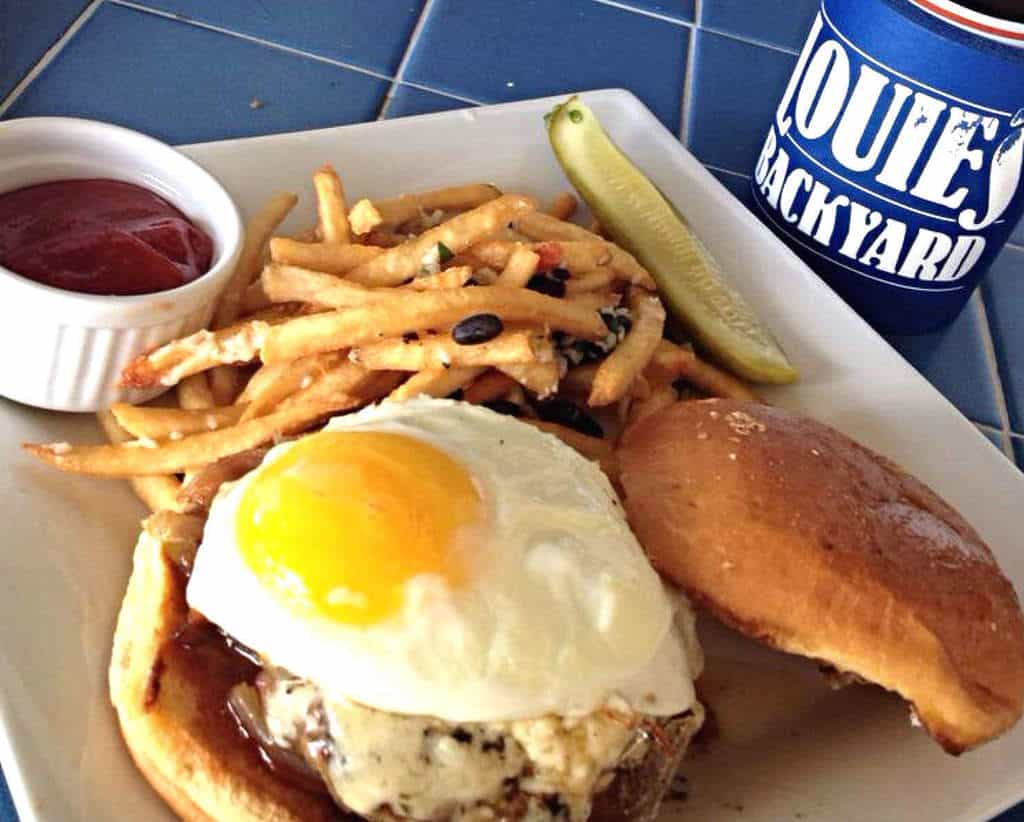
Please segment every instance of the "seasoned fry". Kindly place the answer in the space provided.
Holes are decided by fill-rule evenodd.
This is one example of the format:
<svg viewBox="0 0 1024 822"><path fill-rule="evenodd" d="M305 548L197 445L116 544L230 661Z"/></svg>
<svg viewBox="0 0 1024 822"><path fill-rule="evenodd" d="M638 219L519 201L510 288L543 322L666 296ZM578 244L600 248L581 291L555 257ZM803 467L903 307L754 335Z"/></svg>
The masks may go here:
<svg viewBox="0 0 1024 822"><path fill-rule="evenodd" d="M177 400L181 408L193 410L197 409L208 408L214 405L213 396L206 375L201 373L182 379L176 387Z"/></svg>
<svg viewBox="0 0 1024 822"><path fill-rule="evenodd" d="M119 425L135 438L148 440L179 439L188 434L216 430L236 424L241 419L246 407L239 405L193 410L152 406L135 406L123 403L116 403L109 409Z"/></svg>
<svg viewBox="0 0 1024 822"><path fill-rule="evenodd" d="M559 391L578 397L589 397L600 365L598 362L591 362L570 369L561 380L559 384ZM638 399L646 399L650 394L651 388L646 378L641 374L634 378L630 385L629 396Z"/></svg>
<svg viewBox="0 0 1024 822"><path fill-rule="evenodd" d="M241 301L240 312L240 317L245 317L255 312L267 309L273 304L263 289L262 276L249 285L244 294Z"/></svg>
<svg viewBox="0 0 1024 822"><path fill-rule="evenodd" d="M382 226L394 228L425 213L439 210L444 211L461 211L476 208L502 195L501 191L491 184L476 183L432 190L414 194L405 194L395 198L374 200L374 205L384 220Z"/></svg>
<svg viewBox="0 0 1024 822"><path fill-rule="evenodd" d="M353 233L357 235L364 235L369 233L383 222L383 218L378 210L370 200L364 198L358 201L351 209L348 216L349 225Z"/></svg>
<svg viewBox="0 0 1024 822"><path fill-rule="evenodd" d="M288 191L273 196L249 222L239 260L231 278L219 298L210 327L215 330L229 327L240 315L242 298L249 285L257 275L264 249L272 233L297 203L296 195ZM234 401L241 386L240 374L232 369L216 369L208 376L214 404L227 405Z"/></svg>
<svg viewBox="0 0 1024 822"><path fill-rule="evenodd" d="M742 381L698 357L692 350L675 345L668 341L663 340L659 344L647 369L650 377L665 379L684 379L702 391L714 397L754 401L762 401L760 397Z"/></svg>
<svg viewBox="0 0 1024 822"><path fill-rule="evenodd" d="M497 280L498 285L510 288L524 288L536 271L540 258L538 254L521 244L516 244L508 258L500 275Z"/></svg>
<svg viewBox="0 0 1024 822"><path fill-rule="evenodd" d="M499 366L500 371L511 377L541 399L551 396L559 389L559 368L557 363L538 363L536 364L507 364Z"/></svg>
<svg viewBox="0 0 1024 822"><path fill-rule="evenodd" d="M272 263L264 269L261 279L263 289L269 299L274 303L299 301L335 308L340 308L376 302L387 298L387 294L352 283L334 275L322 273L299 267Z"/></svg>
<svg viewBox="0 0 1024 822"><path fill-rule="evenodd" d="M519 323L556 329L587 339L600 339L606 335L607 329L599 314L569 302L522 289L510 289L495 286L410 293L400 299L317 315L297 318L271 328L264 337L261 353L264 362L278 362L322 351L352 347L413 331L445 328L475 313L494 313L506 323Z"/></svg>
<svg viewBox="0 0 1024 822"><path fill-rule="evenodd" d="M567 294L565 298L568 301L585 308L596 311L602 308L615 307L619 305L621 301L622 295L608 289L603 289L593 292L583 292L572 294Z"/></svg>
<svg viewBox="0 0 1024 822"><path fill-rule="evenodd" d="M317 209L321 234L324 242L335 244L347 244L351 242L351 235L348 221L344 190L341 181L331 164L325 164L313 174L313 182L317 197Z"/></svg>
<svg viewBox="0 0 1024 822"><path fill-rule="evenodd" d="M312 405L328 407L334 412L348 409L362 404L362 392L365 381L372 375L363 367L342 357L342 360L316 377L297 392L284 399L279 406L280 410Z"/></svg>
<svg viewBox="0 0 1024 822"><path fill-rule="evenodd" d="M369 245L345 245L321 243L306 243L283 237L273 237L270 242L270 257L273 262L289 265L293 265L330 274L343 275L383 253L383 249Z"/></svg>
<svg viewBox="0 0 1024 822"><path fill-rule="evenodd" d="M120 385L124 387L142 388L160 385L173 386L185 377L205 371L218 365L250 362L257 358L259 350L271 326L265 320L252 320L214 332L204 330L166 344L148 354L139 356L126 366L121 376Z"/></svg>
<svg viewBox="0 0 1024 822"><path fill-rule="evenodd" d="M349 354L351 360L370 370L386 370L417 371L439 367L493 365L520 363L552 362L554 357L553 346L545 334L534 331L517 330L504 332L490 341L474 345L459 345L450 334L437 335L414 339L406 338L395 338L352 349Z"/></svg>
<svg viewBox="0 0 1024 822"><path fill-rule="evenodd" d="M588 436L578 432L573 429L553 423L539 420L524 418L522 421L557 437L585 457L593 461L597 462L606 475L613 479L618 475L618 466L614 451L611 445L603 439Z"/></svg>
<svg viewBox="0 0 1024 822"><path fill-rule="evenodd" d="M559 220L569 220L575 212L578 204L576 197L570 192L566 191L557 195L547 209L547 214Z"/></svg>
<svg viewBox="0 0 1024 822"><path fill-rule="evenodd" d="M419 276L402 288L421 291L458 288L466 284L473 276L473 269L468 266L454 266L438 273Z"/></svg>
<svg viewBox="0 0 1024 822"><path fill-rule="evenodd" d="M582 274L571 276L566 282L566 292L568 296L605 289L615 281L615 274L610 268L600 267Z"/></svg>
<svg viewBox="0 0 1024 822"><path fill-rule="evenodd" d="M278 405L288 397L310 386L315 380L345 361L346 352L332 351L313 355L271 365L264 365L253 375L238 400L238 404L246 403L245 411L241 418L241 422L277 410Z"/></svg>
<svg viewBox="0 0 1024 822"><path fill-rule="evenodd" d="M627 425L633 425L650 415L659 411L675 403L678 399L677 393L670 384L661 384L652 389L649 396L645 399L636 401L631 408Z"/></svg>
<svg viewBox="0 0 1024 822"><path fill-rule="evenodd" d="M626 395L634 378L641 374L656 350L662 337L666 315L664 307L657 296L644 294L632 297L630 301L633 318L632 328L622 341L602 362L595 376L592 390L587 403L593 407L613 404Z"/></svg>
<svg viewBox="0 0 1024 822"><path fill-rule="evenodd" d="M194 434L177 441L167 441L148 447L139 441L113 445L25 444L23 450L52 466L67 472L109 477L126 477L174 474L203 466L221 458L257 447L278 438L304 430L336 409L313 405L298 405L292 408L217 431Z"/></svg>
<svg viewBox="0 0 1024 822"><path fill-rule="evenodd" d="M136 495L150 511L178 510L177 496L180 486L179 480L171 474L162 476L138 476L129 478L131 487ZM97 412L97 419L112 444L126 443L132 438L118 423L109 411Z"/></svg>
<svg viewBox="0 0 1024 822"><path fill-rule="evenodd" d="M527 246L539 256L537 268L544 271L555 266L565 268L575 274L581 274L609 264L612 259L612 254L604 241L596 242L587 241L583 242L572 241L558 242L545 241L531 243ZM506 267L514 251L523 245L512 241L491 239L474 244L468 249L468 253L485 265L497 269Z"/></svg>
<svg viewBox="0 0 1024 822"><path fill-rule="evenodd" d="M384 253L352 270L348 275L351 280L360 284L378 286L398 285L419 273L426 265L440 263L439 255L442 246L455 255L498 229L517 216L536 208L536 203L530 198L519 195L504 195L472 210L459 215Z"/></svg>
<svg viewBox="0 0 1024 822"><path fill-rule="evenodd" d="M273 232L297 203L298 197L292 192L283 192L272 197L256 214L248 223L243 248L236 269L220 297L213 317L212 326L215 329L223 328L233 323L239 315L242 296L249 285L259 272L263 250Z"/></svg>
<svg viewBox="0 0 1024 822"><path fill-rule="evenodd" d="M534 211L517 216L515 223L516 229L527 236L537 240L580 241L578 242L601 242L606 246L611 256L609 266L632 284L654 291L656 286L651 276L632 255L617 245L575 224L558 220L539 212Z"/></svg>
<svg viewBox="0 0 1024 822"><path fill-rule="evenodd" d="M473 381L465 390L463 398L466 402L477 404L488 402L504 396L513 388L518 388L519 384L511 377L499 371L492 370L485 373Z"/></svg>
<svg viewBox="0 0 1024 822"><path fill-rule="evenodd" d="M177 495L177 504L183 512L193 514L205 514L217 492L223 483L237 480L260 464L269 449L265 446L238 453L218 460L202 468L183 484Z"/></svg>
<svg viewBox="0 0 1024 822"><path fill-rule="evenodd" d="M454 367L446 369L442 367L418 372L389 394L388 399L392 401L404 401L422 395L437 397L446 397L455 391L464 388L487 369L480 367Z"/></svg>

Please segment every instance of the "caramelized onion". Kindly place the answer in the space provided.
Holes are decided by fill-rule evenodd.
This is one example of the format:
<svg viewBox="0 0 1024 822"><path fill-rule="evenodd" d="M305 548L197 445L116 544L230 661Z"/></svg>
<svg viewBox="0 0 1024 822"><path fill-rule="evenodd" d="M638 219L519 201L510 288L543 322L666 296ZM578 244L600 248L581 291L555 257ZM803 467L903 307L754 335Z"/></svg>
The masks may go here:
<svg viewBox="0 0 1024 822"><path fill-rule="evenodd" d="M326 793L326 787L320 776L301 755L290 749L278 745L270 734L265 721L261 697L256 687L245 682L232 687L228 697L229 710L243 733L256 744L261 756L271 769L300 788L312 793Z"/></svg>

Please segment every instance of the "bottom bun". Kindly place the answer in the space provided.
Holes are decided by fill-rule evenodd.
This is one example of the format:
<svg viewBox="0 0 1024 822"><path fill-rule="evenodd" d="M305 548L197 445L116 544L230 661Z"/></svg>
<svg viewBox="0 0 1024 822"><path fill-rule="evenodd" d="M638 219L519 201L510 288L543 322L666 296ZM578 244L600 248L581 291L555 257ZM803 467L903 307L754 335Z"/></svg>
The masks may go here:
<svg viewBox="0 0 1024 822"><path fill-rule="evenodd" d="M323 791L304 788L267 766L255 745L241 736L227 706L227 695L232 686L256 671L255 665L239 654L226 654L224 639L205 626L189 623L189 611L185 601L185 576L168 557L174 554L155 532L144 530L135 549L134 566L116 628L109 677L110 692L124 738L135 763L159 795L186 822L320 822L361 819L341 808ZM595 822L651 822L681 758L703 720L703 708L697 702L688 713L659 721L656 727L637 730L636 756L625 758L608 787L595 797L591 820ZM385 810L373 815L374 820L398 819Z"/></svg>
<svg viewBox="0 0 1024 822"><path fill-rule="evenodd" d="M1003 733L1020 718L1024 693L1024 621L1015 592L981 538L963 518L926 486L887 460L825 425L778 408L726 400L677 403L628 429L618 452L628 520L657 568L698 602L734 628L779 649L810 657L899 693L912 704L921 723L947 751L957 754Z"/></svg>
<svg viewBox="0 0 1024 822"><path fill-rule="evenodd" d="M109 677L110 695L128 748L138 768L169 806L186 822L334 822L359 818L340 809L326 794L314 794L292 786L264 765L256 748L241 738L226 707L226 691L232 682L215 682L212 678L224 679L228 672L196 668L202 661L202 649L190 650L174 640L189 619L184 596L184 578L167 557L162 541L143 530L135 549L133 569L116 628ZM218 690L225 694L225 700L215 700Z"/></svg>

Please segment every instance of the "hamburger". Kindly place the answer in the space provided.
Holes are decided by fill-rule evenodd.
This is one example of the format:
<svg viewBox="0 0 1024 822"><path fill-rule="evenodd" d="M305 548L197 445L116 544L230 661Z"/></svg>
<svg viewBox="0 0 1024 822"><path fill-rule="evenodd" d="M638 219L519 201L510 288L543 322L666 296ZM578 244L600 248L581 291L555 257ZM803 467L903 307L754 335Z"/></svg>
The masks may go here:
<svg viewBox="0 0 1024 822"><path fill-rule="evenodd" d="M638 423L625 433L619 452L624 503L632 526L656 568L698 604L739 632L777 649L814 659L847 680L862 680L896 692L910 704L912 715L948 753L959 754L1005 733L1021 716L1024 693L1024 620L1017 595L978 533L932 490L891 462L824 424L778 408L730 399L679 403Z"/></svg>

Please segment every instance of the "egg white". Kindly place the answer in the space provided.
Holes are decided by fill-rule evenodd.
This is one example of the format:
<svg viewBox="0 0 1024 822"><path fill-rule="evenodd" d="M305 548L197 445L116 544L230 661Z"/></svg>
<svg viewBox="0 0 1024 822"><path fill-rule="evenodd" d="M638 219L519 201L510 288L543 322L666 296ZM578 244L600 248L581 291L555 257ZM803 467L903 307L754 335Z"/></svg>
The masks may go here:
<svg viewBox="0 0 1024 822"><path fill-rule="evenodd" d="M222 489L213 504L187 590L188 604L271 663L318 684L323 690L386 711L434 716L451 721L496 721L589 713L617 694L645 714L668 715L688 709L694 702L693 680L699 672L700 656L688 602L666 590L629 528L614 491L599 468L554 437L524 423L477 406L422 397L402 404L384 403L331 421L326 430L392 432L414 438L440 449L464 467L481 494L485 516L470 580L452 591L438 574L422 574L406 582L402 609L390 618L368 626L341 625L325 617L298 615L264 588L239 554L235 532L236 511L244 490L265 466L289 451L291 442L274 447L261 466L240 481Z"/></svg>

